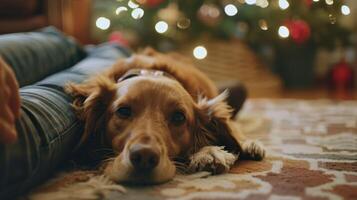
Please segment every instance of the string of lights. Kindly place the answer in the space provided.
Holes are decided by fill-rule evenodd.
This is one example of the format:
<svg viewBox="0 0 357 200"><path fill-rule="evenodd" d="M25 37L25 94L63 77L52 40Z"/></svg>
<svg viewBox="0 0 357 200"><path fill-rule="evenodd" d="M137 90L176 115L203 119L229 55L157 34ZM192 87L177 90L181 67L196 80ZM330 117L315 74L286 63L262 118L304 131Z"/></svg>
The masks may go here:
<svg viewBox="0 0 357 200"><path fill-rule="evenodd" d="M98 16L95 21L95 24L98 29L104 31L112 31L111 27L121 23L117 20L130 18L133 20L134 27L136 23L146 26L145 34L140 31L145 29L140 29L137 34L145 36L153 36L149 39L156 38L168 38L169 41L180 40L185 33L189 34L200 31L197 27L200 26L208 30L218 29L227 30L233 29L229 25L236 23L238 28L233 35L240 37L246 35L249 29L254 31L256 26L262 31L274 33L282 40L290 38L297 41L304 41L300 38L305 34L296 33L305 29L306 35L310 35L310 24L293 16L292 19L281 20L278 26L272 24L279 20L272 21L269 17L265 18L255 19L256 23L248 23L243 16L243 14L247 15L248 11L243 10L252 8L241 6L260 7L259 13L267 13L265 9L280 9L282 13L281 16L286 17L284 12L288 12L289 9L293 9L296 3L291 0L250 0L224 1L197 1L197 4L185 0L188 6L184 8L183 1L147 0L117 0L118 6L113 9L114 17L102 16ZM335 24L337 15L331 7L338 3L333 0L304 0L309 7L313 4L318 4L322 7L323 3L328 7L324 10L330 13L326 16L331 24ZM207 56L207 51L202 43L193 50L193 55L198 59L202 59ZM340 14L346 16L352 14L349 6L338 2L339 10ZM122 30L127 27L121 26ZM155 31L157 36L153 35ZM192 9L196 6L196 10ZM222 20L227 19L231 21Z"/></svg>

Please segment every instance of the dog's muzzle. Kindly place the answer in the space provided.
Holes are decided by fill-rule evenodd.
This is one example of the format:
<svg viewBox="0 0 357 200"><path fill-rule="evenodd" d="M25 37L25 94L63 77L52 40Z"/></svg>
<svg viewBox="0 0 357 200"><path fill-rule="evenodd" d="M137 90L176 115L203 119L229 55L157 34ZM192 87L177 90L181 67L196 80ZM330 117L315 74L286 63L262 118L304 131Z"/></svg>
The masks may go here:
<svg viewBox="0 0 357 200"><path fill-rule="evenodd" d="M130 147L129 151L129 155L130 161L132 165L135 169L135 171L141 172L146 171L144 172L149 172L155 168L158 164L160 160L160 157L159 152L156 148L146 145L139 144L135 144Z"/></svg>

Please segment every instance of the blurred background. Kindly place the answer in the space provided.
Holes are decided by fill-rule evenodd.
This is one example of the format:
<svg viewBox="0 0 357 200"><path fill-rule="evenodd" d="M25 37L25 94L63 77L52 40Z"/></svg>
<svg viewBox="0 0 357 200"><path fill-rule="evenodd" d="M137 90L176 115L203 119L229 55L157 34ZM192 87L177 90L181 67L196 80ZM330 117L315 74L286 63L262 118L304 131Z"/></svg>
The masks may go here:
<svg viewBox="0 0 357 200"><path fill-rule="evenodd" d="M184 55L183 59L192 60L203 71L219 85L229 84L229 82L239 80L247 86L251 97L286 98L298 98L313 99L318 98L357 99L357 54L356 50L357 20L357 1L351 0L162 0L0 0L0 34L35 30L44 26L53 25L85 44L99 44L105 42L118 43L136 50L147 46L151 46L161 51L174 51Z"/></svg>

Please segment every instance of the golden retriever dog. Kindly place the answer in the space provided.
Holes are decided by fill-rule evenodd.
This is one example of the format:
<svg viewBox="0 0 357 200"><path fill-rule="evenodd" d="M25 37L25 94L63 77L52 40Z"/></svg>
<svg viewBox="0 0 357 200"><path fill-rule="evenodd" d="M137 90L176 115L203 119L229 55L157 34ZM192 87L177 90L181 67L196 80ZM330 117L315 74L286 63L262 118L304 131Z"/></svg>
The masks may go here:
<svg viewBox="0 0 357 200"><path fill-rule="evenodd" d="M69 83L66 88L67 92L73 96L73 106L80 120L84 121L84 131L82 136L81 143L93 142L112 149L114 153L113 157L103 162L102 170L105 176L117 183L129 183L152 184L165 182L172 179L177 171L192 172L207 170L217 174L227 172L238 158L261 160L265 155L265 151L259 142L246 140L235 123L231 118L232 108L225 102L228 92L219 93L214 83L195 67L180 60L178 56L159 53L151 49L147 49L142 52L125 59L118 60L110 69L79 84Z"/></svg>

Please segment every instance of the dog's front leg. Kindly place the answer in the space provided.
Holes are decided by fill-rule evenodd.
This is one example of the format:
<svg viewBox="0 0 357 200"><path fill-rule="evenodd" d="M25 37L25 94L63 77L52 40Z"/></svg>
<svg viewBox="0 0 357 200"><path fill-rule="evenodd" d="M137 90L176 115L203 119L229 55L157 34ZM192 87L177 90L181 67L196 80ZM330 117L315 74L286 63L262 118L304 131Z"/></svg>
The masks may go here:
<svg viewBox="0 0 357 200"><path fill-rule="evenodd" d="M224 147L218 146L206 146L202 148L199 151L194 154L190 156L189 163L189 171L192 172L205 171L209 171L213 173L214 174L218 174L226 172L228 172L235 162L238 159L239 155L235 155L224 150Z"/></svg>
<svg viewBox="0 0 357 200"><path fill-rule="evenodd" d="M248 140L242 143L242 150L241 157L244 159L257 160L261 160L265 157L265 153L266 155L265 149L262 143L256 140Z"/></svg>

